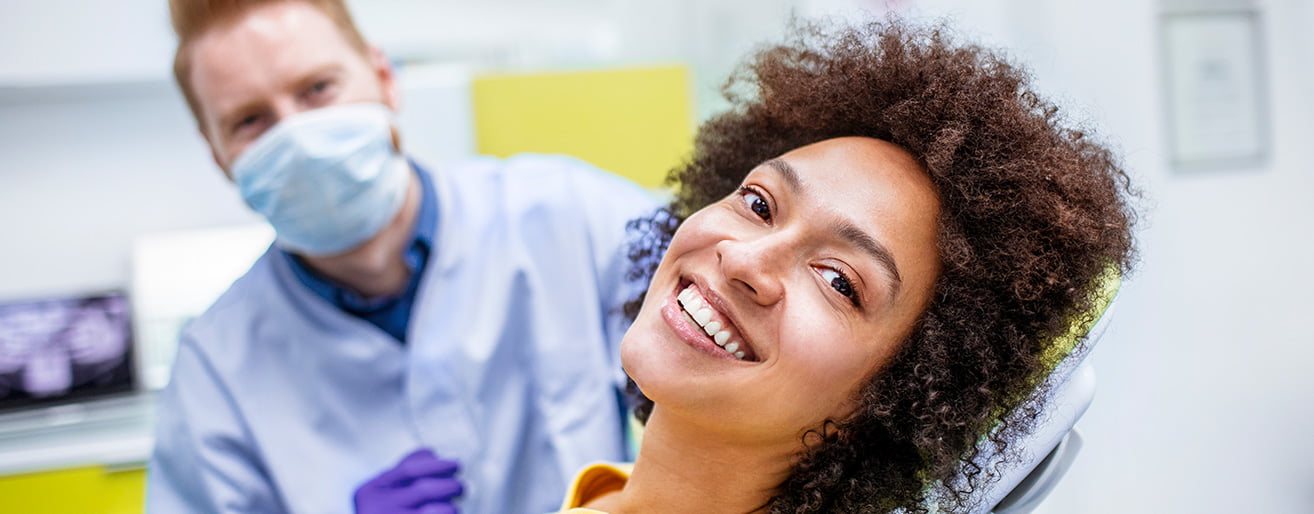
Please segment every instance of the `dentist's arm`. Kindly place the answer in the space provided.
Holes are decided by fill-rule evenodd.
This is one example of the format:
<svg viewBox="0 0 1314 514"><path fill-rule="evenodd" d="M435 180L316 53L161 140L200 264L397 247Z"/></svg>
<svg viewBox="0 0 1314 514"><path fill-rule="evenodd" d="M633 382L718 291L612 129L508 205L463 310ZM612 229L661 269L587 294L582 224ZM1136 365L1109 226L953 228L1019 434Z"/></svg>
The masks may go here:
<svg viewBox="0 0 1314 514"><path fill-rule="evenodd" d="M287 511L250 443L246 426L227 389L204 355L185 334L180 342L170 384L160 394L155 435L155 446L148 470L146 509L147 513L203 513L256 512L276 514Z"/></svg>

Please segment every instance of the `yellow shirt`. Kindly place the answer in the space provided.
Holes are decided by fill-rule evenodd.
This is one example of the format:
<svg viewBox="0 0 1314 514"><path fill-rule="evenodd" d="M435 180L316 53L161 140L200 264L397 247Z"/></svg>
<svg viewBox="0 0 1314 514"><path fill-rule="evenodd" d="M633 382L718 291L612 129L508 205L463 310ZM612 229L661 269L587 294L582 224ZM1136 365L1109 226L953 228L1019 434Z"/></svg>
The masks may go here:
<svg viewBox="0 0 1314 514"><path fill-rule="evenodd" d="M580 507L606 494L621 490L628 480L633 468L633 464L619 464L597 463L587 467L577 475L568 490L561 508L561 513L583 514L587 513L608 514L604 512Z"/></svg>

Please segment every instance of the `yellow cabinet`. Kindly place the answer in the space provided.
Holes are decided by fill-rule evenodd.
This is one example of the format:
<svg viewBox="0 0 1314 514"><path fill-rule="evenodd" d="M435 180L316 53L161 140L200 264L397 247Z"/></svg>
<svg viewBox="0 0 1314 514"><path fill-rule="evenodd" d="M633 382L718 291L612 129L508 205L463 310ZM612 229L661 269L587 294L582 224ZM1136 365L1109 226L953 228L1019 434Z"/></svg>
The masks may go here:
<svg viewBox="0 0 1314 514"><path fill-rule="evenodd" d="M96 466L0 477L0 512L19 514L137 514L143 512L146 473L144 468L121 470L112 470Z"/></svg>
<svg viewBox="0 0 1314 514"><path fill-rule="evenodd" d="M692 149L694 126L690 79L687 69L681 65L567 72L490 75L476 77L471 85L478 153L503 157L522 152L555 153L575 156L603 169L619 174L650 188L660 188L668 171L688 157Z"/></svg>

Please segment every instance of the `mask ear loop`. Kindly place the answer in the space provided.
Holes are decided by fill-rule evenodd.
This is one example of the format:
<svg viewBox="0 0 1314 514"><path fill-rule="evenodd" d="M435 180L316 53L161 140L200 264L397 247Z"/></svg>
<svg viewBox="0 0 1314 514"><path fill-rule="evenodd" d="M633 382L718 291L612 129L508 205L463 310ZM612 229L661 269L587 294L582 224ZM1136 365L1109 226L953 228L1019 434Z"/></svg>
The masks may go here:
<svg viewBox="0 0 1314 514"><path fill-rule="evenodd" d="M399 131L395 125L391 125L390 128L391 141L393 145L395 153L401 154L401 142L400 135Z"/></svg>

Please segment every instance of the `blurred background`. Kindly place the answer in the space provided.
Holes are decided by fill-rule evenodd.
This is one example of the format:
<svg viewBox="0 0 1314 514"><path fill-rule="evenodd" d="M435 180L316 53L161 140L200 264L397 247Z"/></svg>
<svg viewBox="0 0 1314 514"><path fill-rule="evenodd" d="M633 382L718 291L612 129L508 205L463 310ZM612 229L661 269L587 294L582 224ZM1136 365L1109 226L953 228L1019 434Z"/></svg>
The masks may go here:
<svg viewBox="0 0 1314 514"><path fill-rule="evenodd" d="M1099 381L1095 402L1079 423L1086 444L1067 476L1040 509L1048 513L1161 512L1314 512L1314 373L1305 367L1314 363L1314 201L1314 70L1314 2L1299 0L1066 1L1030 0L484 0L477 2L417 0L349 1L362 32L395 60L402 78L406 143L422 159L439 161L467 154L546 149L573 153L651 184L687 150L694 125L723 106L716 89L753 44L780 36L791 14L856 19L894 11L912 18L948 18L963 37L1003 51L1032 70L1038 89L1116 148L1145 196L1139 233L1140 267L1121 288L1111 329L1092 354ZM0 5L0 328L0 512L140 512L142 476L150 445L150 392L164 384L176 329L201 310L260 252L271 237L218 171L171 79L173 41L164 0L5 0ZM658 149L638 164L605 152L598 140L579 146L538 137L548 131L593 135L615 110L607 101L638 105L632 115L665 131L646 140ZM549 111L524 90L612 91L643 83L630 96L586 101L579 117ZM103 333L98 343L56 356L24 345L16 333ZM63 371L54 382L34 380L35 370L68 368L88 353L119 370L113 377L84 379ZM72 314L84 305L109 305L91 314ZM126 372L135 392L124 394Z"/></svg>

